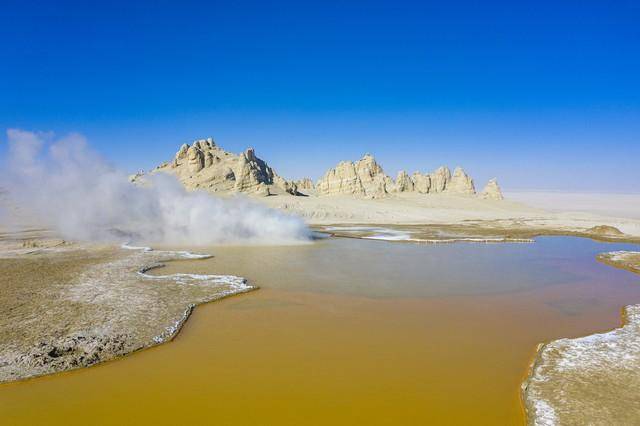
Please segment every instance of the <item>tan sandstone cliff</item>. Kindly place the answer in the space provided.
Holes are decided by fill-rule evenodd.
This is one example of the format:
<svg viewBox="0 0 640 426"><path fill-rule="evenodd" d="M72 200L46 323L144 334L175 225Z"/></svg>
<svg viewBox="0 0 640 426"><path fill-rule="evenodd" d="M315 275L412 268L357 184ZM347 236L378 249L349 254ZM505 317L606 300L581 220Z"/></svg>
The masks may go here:
<svg viewBox="0 0 640 426"><path fill-rule="evenodd" d="M410 176L404 171L400 171L395 180L385 174L382 168L370 154L366 154L362 159L356 162L344 161L328 171L318 183L316 187L318 195L330 195L345 194L375 198L382 197L394 192L415 192L424 194L445 193L468 195L476 194L473 180L458 166L452 175L448 167L443 166L430 173L424 173L416 172Z"/></svg>
<svg viewBox="0 0 640 426"><path fill-rule="evenodd" d="M243 153L236 155L228 152L217 146L212 138L194 141L192 145L186 144L182 145L172 161L159 166L152 172L163 172L175 175L188 190L202 189L212 192L240 192L264 196L276 193L285 193L294 195L298 193L296 184L286 180L278 175L262 160L256 156L253 148L249 148Z"/></svg>
<svg viewBox="0 0 640 426"><path fill-rule="evenodd" d="M311 179L307 177L294 181L299 191L308 191L313 190L315 189L315 185Z"/></svg>
<svg viewBox="0 0 640 426"><path fill-rule="evenodd" d="M382 196L388 193L387 185L393 185L392 179L385 175L382 169L371 155L367 154L357 162L345 161L341 162L334 168L328 170L325 174L323 178L318 181L316 188L319 195L349 194L375 198Z"/></svg>
<svg viewBox="0 0 640 426"><path fill-rule="evenodd" d="M408 174L403 170L398 173L395 183L395 188L394 188L396 192L413 192L416 188L416 184Z"/></svg>
<svg viewBox="0 0 640 426"><path fill-rule="evenodd" d="M497 182L497 178L492 178L487 184L481 194L480 193L481 198L488 199L501 200L505 199Z"/></svg>
<svg viewBox="0 0 640 426"><path fill-rule="evenodd" d="M171 162L163 163L151 172L162 172L175 175L188 190L204 190L212 192L232 193L237 192L263 196L279 194L324 196L331 195L349 195L366 198L381 198L393 193L405 193L434 194L443 193L472 196L476 194L473 180L462 168L457 167L452 174L448 167L443 166L430 173L415 172L411 176L404 171L398 173L395 180L388 176L372 155L366 154L358 162L342 161L336 167L329 169L315 185L309 177L293 182L281 177L261 159L256 156L255 151L251 148L238 155L227 152L215 144L212 138L195 140L191 145L187 144L182 145ZM499 200L504 199L496 180L492 178L480 195L481 198ZM143 183L144 175L136 174L131 177L132 181Z"/></svg>
<svg viewBox="0 0 640 426"><path fill-rule="evenodd" d="M461 167L457 167L454 172L446 186L445 191L453 193L462 194L467 194L471 195L476 193L473 181L464 171Z"/></svg>

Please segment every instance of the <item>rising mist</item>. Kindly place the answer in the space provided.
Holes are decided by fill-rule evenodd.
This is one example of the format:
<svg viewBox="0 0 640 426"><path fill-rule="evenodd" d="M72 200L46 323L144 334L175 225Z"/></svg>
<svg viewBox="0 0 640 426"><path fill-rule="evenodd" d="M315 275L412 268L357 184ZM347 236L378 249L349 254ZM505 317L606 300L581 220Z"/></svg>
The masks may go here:
<svg viewBox="0 0 640 426"><path fill-rule="evenodd" d="M162 174L148 176L145 186L132 184L125 173L112 166L93 150L82 135L72 134L57 139L51 134L11 129L7 131L8 143L8 156L3 162L0 174L0 186L5 192L4 197L21 211L35 218L39 224L51 228L65 238L86 241L128 241L182 245L201 245L225 243L248 243L271 244L288 243L308 240L310 232L302 220L265 207L244 197L222 198L199 192L187 192L175 178ZM7 215L0 214L0 220L7 221Z"/></svg>

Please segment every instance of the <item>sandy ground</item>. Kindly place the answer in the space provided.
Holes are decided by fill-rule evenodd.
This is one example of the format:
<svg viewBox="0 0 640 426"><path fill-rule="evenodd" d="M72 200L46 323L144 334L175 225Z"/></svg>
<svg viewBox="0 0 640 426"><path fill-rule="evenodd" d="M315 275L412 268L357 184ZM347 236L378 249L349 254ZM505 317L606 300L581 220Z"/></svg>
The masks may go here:
<svg viewBox="0 0 640 426"><path fill-rule="evenodd" d="M640 193L633 194L629 193L614 193L610 194L600 193L576 193L564 192L521 191L504 193L507 199L526 204L534 207L548 210L554 212L583 212L607 216L623 218L640 219Z"/></svg>
<svg viewBox="0 0 640 426"><path fill-rule="evenodd" d="M598 214L595 209L587 212L551 211L529 206L513 200L484 200L476 197L439 194L427 195L408 193L377 199L365 199L348 196L299 197L285 196L275 196L258 199L262 203L274 208L302 216L309 224L316 225L341 224L449 224L456 225L473 223L477 225L487 224L492 227L498 226L503 228L534 229L552 233L583 232L595 226L606 225L614 227L631 237L640 237L640 218L633 218L634 205L624 207L628 217L617 217Z"/></svg>

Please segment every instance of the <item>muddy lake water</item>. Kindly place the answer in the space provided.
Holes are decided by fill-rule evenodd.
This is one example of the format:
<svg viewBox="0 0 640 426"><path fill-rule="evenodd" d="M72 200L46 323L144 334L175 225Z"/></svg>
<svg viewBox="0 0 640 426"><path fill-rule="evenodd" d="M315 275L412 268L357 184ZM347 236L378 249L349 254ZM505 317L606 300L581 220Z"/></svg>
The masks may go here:
<svg viewBox="0 0 640 426"><path fill-rule="evenodd" d="M640 302L640 280L637 275L599 263L595 257L600 252L638 248L634 245L606 243L572 237L539 237L532 243L484 244L480 243L420 244L330 237L307 245L276 247L212 247L193 250L215 254L211 259L170 262L161 273L179 272L240 275L261 289L197 307L175 341L97 366L0 386L0 423L10 425L45 424L180 424L188 422L223 425L399 425L450 424L523 425L524 419L519 389L539 343L563 337L576 337L619 327L621 307Z"/></svg>

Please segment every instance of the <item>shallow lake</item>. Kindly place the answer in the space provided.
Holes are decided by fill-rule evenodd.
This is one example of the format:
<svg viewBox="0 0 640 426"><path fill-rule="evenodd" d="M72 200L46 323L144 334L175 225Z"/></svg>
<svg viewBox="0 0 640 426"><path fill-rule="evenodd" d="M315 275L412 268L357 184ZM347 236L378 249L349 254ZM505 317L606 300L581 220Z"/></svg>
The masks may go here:
<svg viewBox="0 0 640 426"><path fill-rule="evenodd" d="M481 244L417 244L331 237L308 245L284 247L214 247L197 251L214 253L213 259L173 262L159 273L183 272L243 275L261 290L198 307L174 342L91 368L0 386L0 411L3 424L179 424L188 422L216 424L295 425L524 424L519 391L538 343L561 337L573 337L618 327L622 305L640 303L640 277L599 263L594 258L600 252L628 249L637 250L637 246L563 237L542 237L531 243Z"/></svg>

